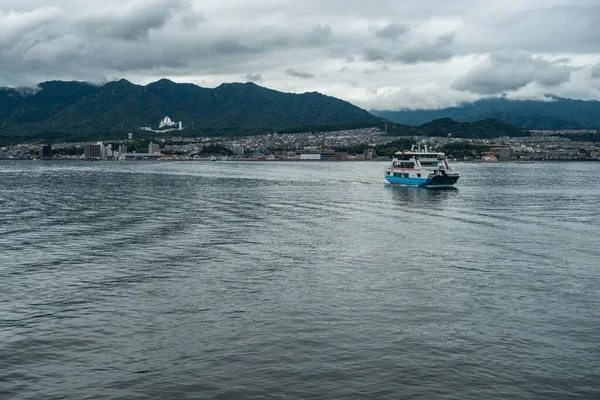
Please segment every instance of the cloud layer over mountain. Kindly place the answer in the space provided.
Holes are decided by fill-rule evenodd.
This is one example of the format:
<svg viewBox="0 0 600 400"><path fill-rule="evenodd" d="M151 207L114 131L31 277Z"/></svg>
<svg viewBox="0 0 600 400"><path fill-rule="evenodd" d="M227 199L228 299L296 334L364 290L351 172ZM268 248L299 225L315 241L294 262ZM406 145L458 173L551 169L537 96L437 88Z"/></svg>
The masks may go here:
<svg viewBox="0 0 600 400"><path fill-rule="evenodd" d="M426 0L416 3L406 0L380 0L375 3L354 0L306 1L268 0L215 2L174 0L93 0L82 2L71 0L4 0L0 6L0 86L30 86L45 80L85 80L99 83L121 77L143 84L162 77L212 87L231 81L254 81L271 88L286 91L317 91L342 98L367 108L417 108L450 106L462 101L503 94L517 98L539 98L546 94L587 99L600 99L600 31L596 27L600 14L600 4L595 0Z"/></svg>

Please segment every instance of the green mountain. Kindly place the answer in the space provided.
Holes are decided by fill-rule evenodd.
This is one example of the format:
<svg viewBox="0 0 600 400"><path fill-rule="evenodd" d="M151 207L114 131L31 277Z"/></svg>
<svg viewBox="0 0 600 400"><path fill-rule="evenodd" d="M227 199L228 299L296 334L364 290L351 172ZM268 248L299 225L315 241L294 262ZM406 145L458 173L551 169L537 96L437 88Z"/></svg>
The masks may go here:
<svg viewBox="0 0 600 400"><path fill-rule="evenodd" d="M82 82L66 82L56 81L40 83L38 92L9 88L0 88L0 143L9 143L23 141L79 141L122 137L128 132L144 136L141 126L156 127L161 119L168 115L173 121L181 121L186 128L180 133L188 135L212 135L217 136L265 133L293 128L297 126L339 124L359 121L366 124L375 125L381 123L381 119L356 106L342 100L314 92L301 94L285 93L265 88L252 83L233 83L223 84L213 89L204 88L191 84L181 84L163 79L145 86L136 85L123 79L100 86Z"/></svg>
<svg viewBox="0 0 600 400"><path fill-rule="evenodd" d="M470 138L485 139L505 136L514 137L528 136L531 134L502 121L494 119L488 119L471 122L458 122L448 118L441 118L416 126L388 124L388 134L395 136L403 136L450 137Z"/></svg>
<svg viewBox="0 0 600 400"><path fill-rule="evenodd" d="M485 99L471 103L466 103L458 107L428 110L371 111L374 115L391 120L398 123L411 125L422 124L440 118L450 118L463 122L469 122L491 118L498 119L523 129L600 129L600 102L569 99L565 98L548 97L547 101L519 100L509 100L505 98L495 98Z"/></svg>

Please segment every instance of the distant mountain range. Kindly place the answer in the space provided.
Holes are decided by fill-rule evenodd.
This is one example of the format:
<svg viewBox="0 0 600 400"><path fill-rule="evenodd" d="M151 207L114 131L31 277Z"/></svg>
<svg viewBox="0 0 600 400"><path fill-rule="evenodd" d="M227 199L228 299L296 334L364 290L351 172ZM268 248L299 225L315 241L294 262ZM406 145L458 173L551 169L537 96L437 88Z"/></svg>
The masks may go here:
<svg viewBox="0 0 600 400"><path fill-rule="evenodd" d="M389 136L457 137L462 138L472 138L483 139L496 138L504 136L513 137L518 137L529 136L530 132L517 128L514 126L496 119L488 119L471 122L460 122L447 118L441 118L419 125L405 125L387 121L387 131ZM348 123L316 126L302 126L291 129L280 131L280 133L315 132L318 131L324 132L355 129L373 128L373 123L358 121ZM384 123L379 123L378 127L382 129L386 126Z"/></svg>
<svg viewBox="0 0 600 400"><path fill-rule="evenodd" d="M505 122L495 119L488 119L471 122L458 122L449 118L441 118L423 124L414 126L395 124L388 125L388 134L395 136L414 136L437 137L455 137L466 138L489 139L503 136L518 137L529 136L530 133L515 127Z"/></svg>
<svg viewBox="0 0 600 400"><path fill-rule="evenodd" d="M374 115L345 101L315 92L300 94L278 92L250 83L225 83L213 89L200 87L192 84L180 84L164 79L144 86L136 85L124 79L102 85L79 82L50 81L41 83L37 89L0 88L0 145L36 141L86 141L124 138L129 131L137 137L155 137L157 133L144 131L141 127L157 128L161 120L167 116L174 122L182 121L183 131L169 132L169 136L230 136L260 134L271 132L287 133L313 131L328 131L375 127L384 128L384 118L388 118L388 134L395 136L446 136L474 138L490 138L502 136L522 136L528 134L507 123L465 110L483 107L482 103L453 109L452 118L473 123L461 123L448 118L441 118L431 121L437 114L444 115L444 110L423 111L379 112ZM495 116L505 120L513 114L507 111ZM505 104L506 100L496 100L496 104ZM398 121L404 124L397 124L390 121Z"/></svg>
<svg viewBox="0 0 600 400"><path fill-rule="evenodd" d="M33 140L44 141L64 141L91 140L121 137L128 132L144 136L139 127L148 126L156 127L166 115L174 121L182 121L185 128L181 135L208 135L215 136L265 133L308 125L340 124L356 121L372 126L383 124L381 119L360 108L342 100L315 92L299 94L278 92L250 83L225 83L213 89L200 87L192 84L182 84L163 79L145 86L136 85L126 80L115 81L100 86L82 82L51 81L40 83L38 91L9 88L0 88L0 143L10 143Z"/></svg>
<svg viewBox="0 0 600 400"><path fill-rule="evenodd" d="M440 118L451 118L457 121L469 122L491 118L500 120L523 129L600 129L600 102L569 99L549 96L548 101L533 101L509 100L505 98L492 98L469 103L456 107L428 110L370 111L375 115L401 124L414 125L422 124Z"/></svg>

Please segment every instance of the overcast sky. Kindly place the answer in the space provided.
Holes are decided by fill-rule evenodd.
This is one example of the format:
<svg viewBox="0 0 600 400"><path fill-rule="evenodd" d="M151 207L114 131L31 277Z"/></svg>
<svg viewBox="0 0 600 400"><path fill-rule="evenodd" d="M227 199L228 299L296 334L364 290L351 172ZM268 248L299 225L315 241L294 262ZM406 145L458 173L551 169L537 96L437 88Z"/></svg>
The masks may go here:
<svg viewBox="0 0 600 400"><path fill-rule="evenodd" d="M600 0L220 0L216 1L150 0L1 0L0 5L0 86L30 86L45 80L85 80L99 83L121 78L143 85L164 77L180 82L189 82L212 88L224 82L253 82L273 89L295 92L317 91L344 99L368 109L428 108L443 107L487 96L505 95L516 98L541 98L546 94L585 99L600 99Z"/></svg>

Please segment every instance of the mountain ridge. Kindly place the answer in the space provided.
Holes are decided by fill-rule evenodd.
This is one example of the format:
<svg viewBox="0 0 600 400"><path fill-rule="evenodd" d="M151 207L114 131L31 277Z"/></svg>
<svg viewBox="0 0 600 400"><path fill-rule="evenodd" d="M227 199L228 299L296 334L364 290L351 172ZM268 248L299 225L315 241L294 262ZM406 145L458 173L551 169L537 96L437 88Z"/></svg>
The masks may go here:
<svg viewBox="0 0 600 400"><path fill-rule="evenodd" d="M51 141L60 140L90 140L121 136L129 132L143 134L139 127L156 125L165 115L176 121L182 121L186 128L181 134L207 135L216 136L265 133L303 125L322 125L361 121L377 124L382 119L346 101L316 92L308 92L299 94L282 92L263 87L251 82L224 83L214 88L206 88L188 83L176 83L164 78L144 86L135 84L123 79L99 85L75 81L46 81L39 84L39 90L25 94L19 88L0 88L0 141L37 140Z"/></svg>
<svg viewBox="0 0 600 400"><path fill-rule="evenodd" d="M420 110L371 110L372 114L401 124L418 125L437 119L447 117L460 122L471 122L490 118L498 119L523 129L547 129L551 130L568 129L600 129L600 101L571 99L553 96L548 96L549 101L533 100L512 100L504 98L489 98L470 103L464 103L458 106L438 109Z"/></svg>
<svg viewBox="0 0 600 400"><path fill-rule="evenodd" d="M438 137L454 137L480 139L490 139L505 136L518 137L529 136L530 132L519 129L503 121L495 119L487 119L470 122L460 122L446 117L437 119L418 125L390 125L388 131L391 136L415 136Z"/></svg>

